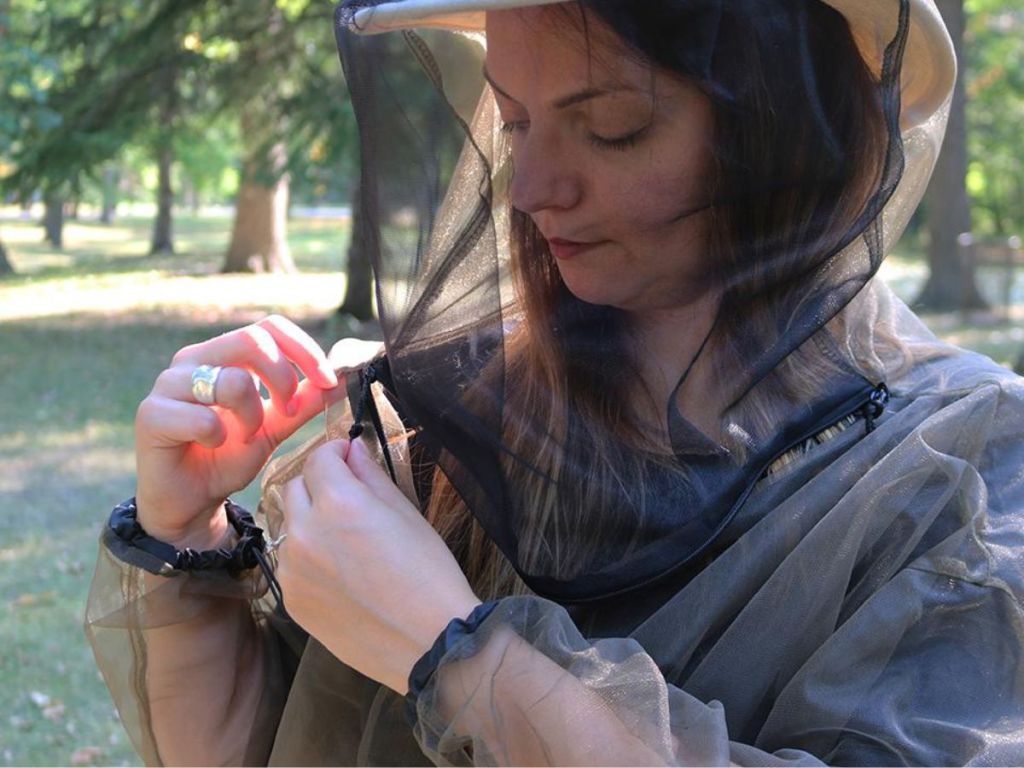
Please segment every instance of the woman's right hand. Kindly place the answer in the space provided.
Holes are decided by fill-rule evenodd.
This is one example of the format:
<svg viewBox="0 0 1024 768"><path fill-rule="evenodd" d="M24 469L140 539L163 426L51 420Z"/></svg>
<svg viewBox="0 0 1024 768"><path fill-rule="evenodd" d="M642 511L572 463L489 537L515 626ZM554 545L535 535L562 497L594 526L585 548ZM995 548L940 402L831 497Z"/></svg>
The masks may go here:
<svg viewBox="0 0 1024 768"><path fill-rule="evenodd" d="M149 535L179 547L205 549L218 545L228 528L222 502L230 495L246 487L256 477L277 446L310 419L323 411L323 392L338 387L338 379L319 345L295 324L281 316L270 316L256 323L180 350L138 408L135 426L138 483L136 494L139 522ZM192 393L192 374L199 365L222 366L216 385L214 406L199 405ZM261 399L257 377L270 393L270 400ZM296 368L306 377L300 383Z"/></svg>

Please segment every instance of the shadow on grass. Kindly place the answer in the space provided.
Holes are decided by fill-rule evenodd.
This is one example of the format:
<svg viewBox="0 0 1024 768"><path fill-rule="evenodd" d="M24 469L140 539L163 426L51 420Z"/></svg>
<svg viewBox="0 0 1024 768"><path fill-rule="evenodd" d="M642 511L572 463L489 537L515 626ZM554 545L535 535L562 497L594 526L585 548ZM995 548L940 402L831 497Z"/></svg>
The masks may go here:
<svg viewBox="0 0 1024 768"><path fill-rule="evenodd" d="M155 378L178 348L226 331L235 326L190 322L187 318L149 314L126 313L102 316L78 315L5 322L0 329L0 390L4 393L0 415L0 435L80 430L90 423L131 424L136 407L150 389Z"/></svg>

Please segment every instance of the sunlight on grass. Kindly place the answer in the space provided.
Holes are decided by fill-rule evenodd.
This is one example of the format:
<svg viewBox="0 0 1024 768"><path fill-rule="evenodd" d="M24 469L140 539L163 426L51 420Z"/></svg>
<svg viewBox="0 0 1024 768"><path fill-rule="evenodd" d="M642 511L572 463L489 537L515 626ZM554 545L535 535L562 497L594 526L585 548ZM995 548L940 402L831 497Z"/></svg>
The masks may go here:
<svg viewBox="0 0 1024 768"><path fill-rule="evenodd" d="M344 274L333 275L329 280L318 274L293 274L176 276L157 271L70 278L52 278L10 287L0 286L0 321L33 319L79 313L103 315L127 310L149 312L162 310L181 311L206 319L221 318L243 308L263 308L270 312L287 307L291 312L303 315L328 314L339 305L346 286Z"/></svg>
<svg viewBox="0 0 1024 768"><path fill-rule="evenodd" d="M219 273L229 233L230 220L184 217L177 224L177 255L146 256L150 221L133 218L109 227L94 222L70 223L65 227L65 250L57 251L42 242L42 231L36 223L12 218L9 209L0 229L18 275L0 283L0 321L51 318L73 313L103 315L128 311L186 313L203 322L217 321L243 308L268 312L286 311L302 316L329 315L340 303L346 287L342 255L348 225L345 221L312 219L293 222L289 232L293 255L300 270L297 274L225 275Z"/></svg>

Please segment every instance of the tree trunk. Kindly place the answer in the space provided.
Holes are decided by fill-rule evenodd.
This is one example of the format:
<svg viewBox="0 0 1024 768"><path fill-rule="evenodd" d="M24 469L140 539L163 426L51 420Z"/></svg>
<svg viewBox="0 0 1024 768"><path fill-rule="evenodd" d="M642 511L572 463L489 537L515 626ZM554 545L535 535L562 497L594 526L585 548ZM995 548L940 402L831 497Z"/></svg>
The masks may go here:
<svg viewBox="0 0 1024 768"><path fill-rule="evenodd" d="M183 183L183 191L184 203L189 209L193 216L198 216L200 212L200 197L197 186L194 181L190 179L186 179Z"/></svg>
<svg viewBox="0 0 1024 768"><path fill-rule="evenodd" d="M153 230L150 251L150 255L174 253L172 226L172 215L174 196L171 177L174 157L173 150L173 138L178 109L177 86L177 67L172 64L167 64L160 70L155 82L160 127L156 142L156 151L158 170L157 213Z"/></svg>
<svg viewBox="0 0 1024 768"><path fill-rule="evenodd" d="M6 249L2 241L0 241L0 276L13 274L14 270L9 260Z"/></svg>
<svg viewBox="0 0 1024 768"><path fill-rule="evenodd" d="M118 172L108 167L104 172L103 176L102 199L102 205L100 218L100 222L108 225L112 224L115 218L118 199L119 176Z"/></svg>
<svg viewBox="0 0 1024 768"><path fill-rule="evenodd" d="M341 305L337 310L338 314L352 316L361 321L367 321L374 318L373 303L373 279L369 248L366 247L364 218L361 212L359 186L357 185L353 194L351 210L351 237L347 257L347 280L345 296Z"/></svg>
<svg viewBox="0 0 1024 768"><path fill-rule="evenodd" d="M289 178L285 170L287 163L287 152L283 143L277 142L269 146L260 141L256 114L251 110L242 116L243 135L250 153L243 170L243 180L238 194L232 235L222 272L294 272L295 268L287 239L287 216L289 193Z"/></svg>
<svg viewBox="0 0 1024 768"><path fill-rule="evenodd" d="M172 212L174 199L171 178L173 159L173 151L168 142L158 149L158 172L157 213L152 236L150 255L174 253L172 226Z"/></svg>
<svg viewBox="0 0 1024 768"><path fill-rule="evenodd" d="M966 133L963 41L965 22L963 0L937 0L937 4L952 38L960 66L956 82L948 126L943 146L925 198L929 239L929 278L913 306L918 310L940 311L978 309L988 307L977 288L973 266L965 250L959 246L958 237L971 231L970 205L966 187L967 163L967 138Z"/></svg>
<svg viewBox="0 0 1024 768"><path fill-rule="evenodd" d="M51 244L57 249L63 248L64 202L63 197L54 192L47 192L45 196L45 209L43 223L45 234L45 241Z"/></svg>

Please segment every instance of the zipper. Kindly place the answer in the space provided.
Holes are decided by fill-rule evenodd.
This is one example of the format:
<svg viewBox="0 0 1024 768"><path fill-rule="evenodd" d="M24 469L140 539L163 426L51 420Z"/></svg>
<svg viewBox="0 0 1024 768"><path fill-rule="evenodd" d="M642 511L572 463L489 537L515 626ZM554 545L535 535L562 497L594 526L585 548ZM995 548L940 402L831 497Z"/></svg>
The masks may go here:
<svg viewBox="0 0 1024 768"><path fill-rule="evenodd" d="M728 513L719 532L731 520L746 501L754 488L773 464L790 451L834 425L839 423L852 416L860 416L865 419L866 435L874 431L876 421L883 413L891 398L887 385L883 382L876 385L858 399L851 409L847 403L843 407L844 412L839 415L832 414L816 423L814 427L805 431L798 439L792 441L783 449L777 452L761 466L760 471L746 487Z"/></svg>
<svg viewBox="0 0 1024 768"><path fill-rule="evenodd" d="M832 426L852 416L862 416L865 420L866 434L873 432L877 422L891 400L891 394L886 384L882 382L860 392L824 417L816 422L813 427L802 431L796 439L788 441L783 449L776 452L760 466L759 470L746 485L716 530L701 547L693 552L685 559L662 573L628 586L595 596L577 597L553 594L552 599L567 605L573 604L580 605L622 596L634 590L649 586L671 577L702 554L719 538L748 499L754 488L770 467L788 452ZM543 596L546 590L535 590Z"/></svg>

